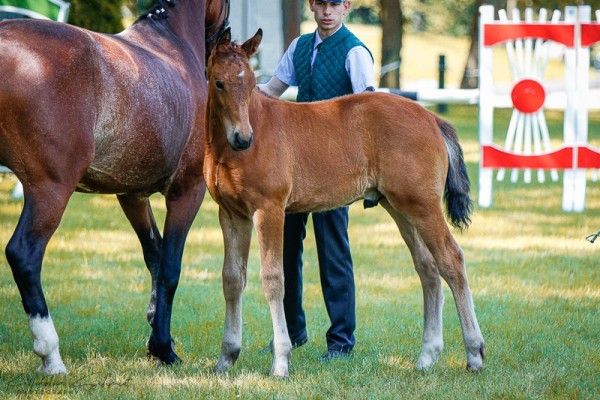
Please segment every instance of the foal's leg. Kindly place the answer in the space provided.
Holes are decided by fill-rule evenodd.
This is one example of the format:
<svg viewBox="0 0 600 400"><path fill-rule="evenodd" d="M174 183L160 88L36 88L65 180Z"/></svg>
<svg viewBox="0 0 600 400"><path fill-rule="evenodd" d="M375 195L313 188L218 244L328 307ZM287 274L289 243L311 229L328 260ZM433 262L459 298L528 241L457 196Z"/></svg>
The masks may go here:
<svg viewBox="0 0 600 400"><path fill-rule="evenodd" d="M270 308L274 332L273 341L273 352L274 356L272 368L270 374L277 377L287 377L292 347L287 328L283 304L284 292L283 257L283 242L284 210L277 208L258 210L254 217L259 243L261 259L261 280L264 292Z"/></svg>
<svg viewBox="0 0 600 400"><path fill-rule="evenodd" d="M234 364L240 354L242 341L242 295L246 282L247 262L252 232L252 220L236 216L220 207L219 212L219 217L224 239L224 263L222 273L224 298L226 302L226 311L224 331L220 358L215 369L218 372L225 372Z"/></svg>
<svg viewBox="0 0 600 400"><path fill-rule="evenodd" d="M34 341L33 345L35 353L42 359L42 363L38 370L46 374L63 374L67 372L59 352L59 339L50 315L42 289L40 277L43 259L48 242L58 226L72 191L66 190L64 186L39 184L34 187L25 183L24 207L15 231L6 248L6 256L21 296L24 308L29 318L29 325Z"/></svg>
<svg viewBox="0 0 600 400"><path fill-rule="evenodd" d="M441 208L430 207L429 211L418 213L421 217L415 222L415 226L434 258L440 274L448 284L453 294L462 330L467 359L467 370L476 371L483 369L484 347L484 341L477 320L471 293L468 283L463 252L451 234L445 220Z"/></svg>
<svg viewBox="0 0 600 400"><path fill-rule="evenodd" d="M442 314L444 301L440 276L435 261L414 226L389 204L386 199L381 204L389 213L396 223L405 242L410 250L415 268L420 278L423 291L424 311L424 326L422 347L418 360L414 366L418 369L428 369L436 363L443 349L443 335Z"/></svg>
<svg viewBox="0 0 600 400"><path fill-rule="evenodd" d="M142 247L145 263L151 275L152 283L152 288L150 301L147 310L147 319L149 324L152 325L156 308L156 271L160 263L162 238L154 218L148 197L136 195L118 195L117 197L122 208L137 235Z"/></svg>

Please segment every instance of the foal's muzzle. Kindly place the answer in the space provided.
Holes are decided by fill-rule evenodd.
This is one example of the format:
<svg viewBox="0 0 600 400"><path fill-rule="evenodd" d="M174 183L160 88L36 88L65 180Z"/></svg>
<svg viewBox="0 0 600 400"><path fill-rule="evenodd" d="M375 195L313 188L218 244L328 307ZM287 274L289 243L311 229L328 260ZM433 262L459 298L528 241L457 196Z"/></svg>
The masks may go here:
<svg viewBox="0 0 600 400"><path fill-rule="evenodd" d="M246 139L239 130L236 130L233 135L233 139L230 143L231 149L238 151L242 151L247 149L252 146L253 140L253 131L250 132Z"/></svg>

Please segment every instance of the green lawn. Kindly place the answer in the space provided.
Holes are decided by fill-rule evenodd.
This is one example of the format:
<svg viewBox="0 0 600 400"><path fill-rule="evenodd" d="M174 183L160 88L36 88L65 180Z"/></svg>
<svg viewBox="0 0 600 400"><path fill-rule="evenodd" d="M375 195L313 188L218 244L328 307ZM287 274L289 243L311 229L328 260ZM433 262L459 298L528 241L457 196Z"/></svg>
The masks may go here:
<svg viewBox="0 0 600 400"><path fill-rule="evenodd" d="M48 247L43 272L45 292L61 341L61 350L69 375L49 378L35 373L39 361L33 350L28 325L6 258L0 258L0 398L28 397L61 398L317 398L394 398L518 398L537 399L560 398L597 398L600 394L600 270L598 266L599 242L590 245L584 238L600 229L600 183L588 181L587 210L579 214L561 212L562 183L496 184L494 207L487 209L475 208L471 229L455 236L464 249L478 318L487 346L485 370L475 375L465 371L465 357L459 323L450 291L445 287L444 325L445 348L439 363L427 373L414 370L421 342L423 313L420 283L393 222L381 208L363 210L360 204L352 205L350 231L357 285L357 344L353 358L324 364L316 361L325 348L324 334L328 324L320 290L313 234L306 239L305 294L310 342L292 353L291 378L281 381L268 377L271 359L259 351L272 338L270 315L260 284L257 244L253 242L244 301L244 335L242 355L228 375L215 375L211 371L218 359L225 307L221 291L222 240L214 202L207 196L188 239L181 282L176 298L172 329L177 350L185 363L174 367L157 367L145 357L145 343L150 331L144 319L150 282L136 237L112 196L74 195L59 228ZM446 117L458 127L473 185L473 197L477 195L477 108L452 106ZM16 224L22 203L8 199L14 177L0 174L0 247L4 248ZM590 137L597 146L600 138L600 114L590 116ZM165 213L160 195L153 198L159 221ZM560 129L559 115L551 115L550 129ZM506 125L508 114L498 117L498 127Z"/></svg>

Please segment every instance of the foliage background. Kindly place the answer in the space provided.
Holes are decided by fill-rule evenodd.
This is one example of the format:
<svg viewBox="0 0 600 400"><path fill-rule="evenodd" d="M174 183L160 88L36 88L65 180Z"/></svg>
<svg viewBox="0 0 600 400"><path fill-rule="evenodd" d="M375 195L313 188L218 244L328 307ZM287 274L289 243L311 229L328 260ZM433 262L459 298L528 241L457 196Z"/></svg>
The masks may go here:
<svg viewBox="0 0 600 400"><path fill-rule="evenodd" d="M107 33L118 33L124 29L122 12L123 0L69 0L71 4L68 23L98 32Z"/></svg>

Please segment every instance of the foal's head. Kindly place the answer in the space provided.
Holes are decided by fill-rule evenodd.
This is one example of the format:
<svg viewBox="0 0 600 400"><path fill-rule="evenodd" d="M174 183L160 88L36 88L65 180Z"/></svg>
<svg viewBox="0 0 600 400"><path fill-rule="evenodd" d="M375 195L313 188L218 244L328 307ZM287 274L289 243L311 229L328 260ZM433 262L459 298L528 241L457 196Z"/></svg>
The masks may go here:
<svg viewBox="0 0 600 400"><path fill-rule="evenodd" d="M232 41L229 27L221 36L209 59L207 72L208 76L209 99L216 112L211 112L211 117L219 122L225 131L229 145L236 151L248 149L253 144L253 133L249 118L248 111L251 94L257 84L249 59L257 50L262 38L262 29L258 30L254 36L241 45Z"/></svg>

